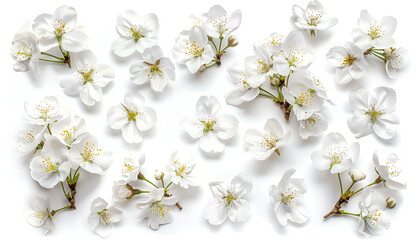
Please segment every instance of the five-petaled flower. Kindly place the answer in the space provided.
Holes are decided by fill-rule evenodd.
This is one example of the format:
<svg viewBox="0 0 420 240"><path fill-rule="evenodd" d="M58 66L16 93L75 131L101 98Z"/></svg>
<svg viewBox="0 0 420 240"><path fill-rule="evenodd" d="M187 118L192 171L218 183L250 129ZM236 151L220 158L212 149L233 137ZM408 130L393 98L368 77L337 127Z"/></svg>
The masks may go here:
<svg viewBox="0 0 420 240"><path fill-rule="evenodd" d="M100 236L104 238L108 237L112 233L113 229L113 223L119 222L122 218L123 212L119 207L115 206L109 206L108 208L108 204L103 198L97 197L99 198L94 199L91 205L91 212L88 218L88 222L90 226L90 228L94 231Z"/></svg>
<svg viewBox="0 0 420 240"><path fill-rule="evenodd" d="M389 154L385 156L380 156L378 152L379 151L375 151L373 155L373 161L376 171L386 186L392 189L406 189L406 181L401 173L402 171L401 161L398 156L394 153Z"/></svg>
<svg viewBox="0 0 420 240"><path fill-rule="evenodd" d="M359 223L359 233L366 236L375 235L380 235L384 233L390 226L391 222L389 218L383 209L384 209L383 204L378 203L377 199L372 197L373 191L369 188L362 190L362 199L359 203L360 212Z"/></svg>

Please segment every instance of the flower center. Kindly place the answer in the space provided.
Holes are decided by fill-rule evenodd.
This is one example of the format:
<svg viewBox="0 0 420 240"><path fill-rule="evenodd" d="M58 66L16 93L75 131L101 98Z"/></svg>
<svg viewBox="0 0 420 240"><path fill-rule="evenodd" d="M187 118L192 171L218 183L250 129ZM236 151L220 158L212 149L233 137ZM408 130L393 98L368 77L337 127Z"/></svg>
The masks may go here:
<svg viewBox="0 0 420 240"><path fill-rule="evenodd" d="M163 73L160 68L161 68L160 63L160 59L153 64L152 64L145 62L146 66L147 64L148 66L146 69L146 71L149 71L148 76L149 77L152 79L154 76L159 75L161 78L163 75Z"/></svg>
<svg viewBox="0 0 420 240"><path fill-rule="evenodd" d="M265 73L269 71L272 66L273 65L270 65L266 59L261 59L261 58L256 61L257 69L260 73Z"/></svg>
<svg viewBox="0 0 420 240"><path fill-rule="evenodd" d="M143 35L141 30L139 26L135 25L133 27L128 30L128 35L135 40L136 44L140 38L144 38L145 36Z"/></svg>
<svg viewBox="0 0 420 240"><path fill-rule="evenodd" d="M237 198L233 196L234 192L233 194L232 192L228 190L227 193L228 194L222 197L222 198L225 202L228 207L231 205L232 201L236 200Z"/></svg>
<svg viewBox="0 0 420 240"><path fill-rule="evenodd" d="M306 14L308 21L308 25L313 26L317 26L317 25L322 17L323 17L325 13L323 11L319 11L312 9L308 9L306 10Z"/></svg>
<svg viewBox="0 0 420 240"><path fill-rule="evenodd" d="M318 116L314 116L309 118L305 121L306 125L308 128L316 131L319 127L319 125L317 123L318 119L319 120Z"/></svg>
<svg viewBox="0 0 420 240"><path fill-rule="evenodd" d="M283 42L284 36L280 34L277 34L271 37L266 39L265 44L267 46L275 46L279 45Z"/></svg>
<svg viewBox="0 0 420 240"><path fill-rule="evenodd" d="M142 113L138 111L137 110L134 106L132 106L133 110L131 110L127 107L121 103L121 104L126 112L128 120L129 121L137 122L136 121L137 117L142 115Z"/></svg>
<svg viewBox="0 0 420 240"><path fill-rule="evenodd" d="M64 20L62 19L55 19L55 21L53 25L54 29L54 33L58 39L59 38L60 38L69 30L67 26L66 28L66 23L62 21Z"/></svg>
<svg viewBox="0 0 420 240"><path fill-rule="evenodd" d="M157 202L153 202L152 205L151 209L150 214L154 214L156 216L161 218L159 219L163 219L168 212L169 214L169 208L168 208L164 205L161 204L161 201L155 201Z"/></svg>
<svg viewBox="0 0 420 240"><path fill-rule="evenodd" d="M272 133L266 133L262 139L260 143L261 148L266 149L266 150L274 148L279 139L279 137Z"/></svg>
<svg viewBox="0 0 420 240"><path fill-rule="evenodd" d="M122 169L122 173L124 174L128 174L132 172L136 168L132 159L131 158L129 159L125 159L124 165Z"/></svg>
<svg viewBox="0 0 420 240"><path fill-rule="evenodd" d="M281 193L281 202L287 205L292 208L296 207L299 203L300 192L296 191L296 190L289 187L285 192L286 193Z"/></svg>
<svg viewBox="0 0 420 240"><path fill-rule="evenodd" d="M41 116L38 118L43 119L46 123L50 118L49 114L53 109L54 111L54 107L52 105L45 101L41 101L37 106L36 104L36 109L40 114Z"/></svg>
<svg viewBox="0 0 420 240"><path fill-rule="evenodd" d="M102 150L98 148L95 148L95 144L91 144L91 146L90 147L88 142L85 143L84 151L81 155L83 159L84 162L88 162L93 163L93 162L98 155L99 157L99 155Z"/></svg>
<svg viewBox="0 0 420 240"><path fill-rule="evenodd" d="M106 210L108 209L105 209L100 212L98 212L98 214L100 217L101 223L104 225L108 225L110 222L110 217L111 219L110 213Z"/></svg>
<svg viewBox="0 0 420 240"><path fill-rule="evenodd" d="M295 97L295 104L301 107L303 107L303 105L308 105L311 101L314 95L313 96L314 90L309 88L304 92L303 92L297 97Z"/></svg>
<svg viewBox="0 0 420 240"><path fill-rule="evenodd" d="M59 163L55 164L52 161L50 157L48 157L42 156L42 161L40 165L40 166L44 168L40 170L40 174L47 174L53 172L58 172L59 167Z"/></svg>
<svg viewBox="0 0 420 240"><path fill-rule="evenodd" d="M34 214L33 216L39 224L40 226L49 216L50 218L50 214L48 209L37 209Z"/></svg>
<svg viewBox="0 0 420 240"><path fill-rule="evenodd" d="M228 20L226 15L222 15L224 16L219 16L219 18L214 19L210 21L214 28L218 29L219 34L222 35L225 31L229 30L226 28L227 20Z"/></svg>
<svg viewBox="0 0 420 240"><path fill-rule="evenodd" d="M30 59L32 56L32 50L25 45L22 45L18 43L19 44L15 44L15 49L14 54L18 61L22 61L28 59Z"/></svg>
<svg viewBox="0 0 420 240"><path fill-rule="evenodd" d="M204 125L203 134L207 134L205 133L210 132L214 130L213 128L216 122L216 119L209 118L207 121L202 121L200 122Z"/></svg>
<svg viewBox="0 0 420 240"><path fill-rule="evenodd" d="M346 56L348 57L343 57L341 60L341 66L351 65L357 58L355 58L352 56Z"/></svg>
<svg viewBox="0 0 420 240"><path fill-rule="evenodd" d="M383 115L386 113L384 111L380 109L376 109L374 105L371 105L369 110L367 111L365 111L365 115L369 115L371 121L374 125L378 119Z"/></svg>
<svg viewBox="0 0 420 240"><path fill-rule="evenodd" d="M30 144L28 143L32 143L35 139L35 135L34 137L35 131L35 129L31 128L33 129L27 129L25 134L22 136L21 141Z"/></svg>
<svg viewBox="0 0 420 240"><path fill-rule="evenodd" d="M76 133L77 129L75 127L71 127L71 128L63 130L63 131L59 134L63 137L65 142L70 145L72 143L76 140L74 139L73 138Z"/></svg>
<svg viewBox="0 0 420 240"><path fill-rule="evenodd" d="M387 162L385 166L388 168L388 175L392 176L393 177L398 177L400 175L401 171L401 169L393 163L389 162Z"/></svg>
<svg viewBox="0 0 420 240"><path fill-rule="evenodd" d="M90 70L86 71L79 71L79 72L81 75L83 79L83 85L84 85L89 82L93 82L93 81L92 75L94 70L93 66Z"/></svg>
<svg viewBox="0 0 420 240"><path fill-rule="evenodd" d="M331 170L333 166L339 164L341 164L343 160L347 157L348 152L348 148L344 146L335 146L328 149L328 150L327 156L328 155L331 162L330 164L330 168Z"/></svg>
<svg viewBox="0 0 420 240"><path fill-rule="evenodd" d="M191 43L186 42L186 49L185 54L187 55L202 56L203 52L204 52L204 48L200 48L200 46L195 42L197 41L194 41Z"/></svg>
<svg viewBox="0 0 420 240"><path fill-rule="evenodd" d="M382 24L379 24L375 22L374 24L370 24L369 31L368 29L368 34L371 38L373 40L380 37L385 34L385 30L382 29Z"/></svg>
<svg viewBox="0 0 420 240"><path fill-rule="evenodd" d="M370 213L365 217L364 218L369 224L371 226L376 230L378 229L380 224L383 220L382 216L382 211L381 211L377 209L374 212Z"/></svg>

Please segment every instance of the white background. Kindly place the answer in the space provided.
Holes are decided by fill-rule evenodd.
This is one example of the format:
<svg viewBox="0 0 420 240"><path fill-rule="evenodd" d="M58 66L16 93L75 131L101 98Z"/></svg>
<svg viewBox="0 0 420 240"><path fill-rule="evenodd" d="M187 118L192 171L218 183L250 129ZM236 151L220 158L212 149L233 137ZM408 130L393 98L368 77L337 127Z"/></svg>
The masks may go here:
<svg viewBox="0 0 420 240"><path fill-rule="evenodd" d="M111 202L113 176L117 173L126 152L142 151L146 153L145 171L151 179L154 169L165 166L171 153L177 149L192 153L198 162L195 172L202 179L202 185L181 193L180 202L184 208L181 212L174 208L174 222L155 231L147 227L146 221L139 221L135 200L122 206L125 212L123 220L117 225L109 239L133 238L138 239L197 238L267 237L271 238L298 239L318 237L326 239L352 239L362 237L357 233L358 219L346 216L336 216L324 221L322 216L330 210L338 198L339 186L335 175L314 169L309 154L321 148L323 136L303 141L298 135L297 122L292 118L287 124L280 109L269 100L261 98L240 107L226 105L224 95L232 85L225 69L235 61L252 54L254 42L262 40L272 32L286 33L296 29L292 22L292 4L305 6L307 1L212 1L117 1L106 3L102 1L72 1L71 5L77 9L78 24L84 26L90 39L90 46L100 62L111 65L115 69L116 79L105 88L103 101L91 108L83 105L79 98L65 95L58 83L61 76L75 71L64 66L52 64L41 64L42 78L36 81L29 73L16 73L12 68L14 61L10 54L10 43L15 33L21 30L30 30L31 22L41 13L53 13L56 8L70 1L10 1L2 7L0 18L2 32L1 39L1 153L1 228L0 235L9 239L23 238L44 239L42 231L27 224L26 217L30 210L29 203L34 195L50 196L55 209L67 204L58 186L51 190L44 190L29 176L29 158L17 158L12 135L23 127L23 101L39 99L47 95L54 95L75 114L79 114L86 120L89 131L98 138L102 148L114 151L114 162L106 176L90 176L85 172L81 173L77 197L77 211L64 211L55 216L56 229L47 238L73 239L80 236L98 238L89 228L87 221L91 201L99 196ZM419 78L414 69L419 64L416 58L419 32L417 25L418 6L414 6L414 1L385 1L377 0L329 1L323 0L327 14L339 18L339 24L314 38L305 33L308 44L318 55L310 70L323 81L335 106L325 105L322 112L327 116L330 125L328 132L339 131L350 141L357 141L347 127L346 120L352 114L347 100L350 89L365 87L371 90L378 86L391 86L397 91L397 112L401 118L398 135L390 141L384 141L373 135L357 140L361 145L361 154L354 166L365 171L369 177L363 183L369 183L376 177L373 170L372 155L375 149L397 153L405 164L404 173L408 180L408 189L402 192L386 191L386 195L394 196L398 202L397 207L387 212L392 216L392 227L379 239L390 239L413 236L418 218L418 139L418 100ZM241 43L222 57L222 67L209 69L201 74L191 75L185 67L176 64L177 81L169 83L163 94L154 93L148 85L138 87L130 82L128 68L138 58L137 54L125 59L118 58L110 51L110 45L117 36L115 29L117 15L130 8L142 15L151 12L158 15L160 26L160 46L172 60L171 50L177 33L186 28L185 21L190 14L206 12L213 5L221 2L230 15L238 7L242 12L242 24L235 34ZM391 15L399 20L394 36L398 46L405 46L411 54L410 62L394 80L387 78L383 63L369 55L369 72L361 79L344 86L334 83L334 68L327 64L325 56L330 48L350 40L361 9L368 9L375 18ZM195 111L196 100L202 95L215 95L222 104L222 112L235 115L240 122L238 135L226 142L226 150L220 155L207 155L199 149L198 142L192 140L180 129L179 124L183 117ZM218 179L228 181L242 171L253 177L254 189L247 197L251 207L251 217L244 223L225 222L222 226L210 226L203 217L203 209L211 196L207 182ZM146 104L156 109L158 121L154 128L145 133L143 144L131 145L124 142L120 133L109 128L106 121L106 112L111 106L121 103L125 91L135 89L145 96ZM308 191L304 199L313 216L306 224L281 227L277 222L268 195L268 187L277 183L288 168L297 168L295 176L306 178ZM292 131L292 139L281 151L281 157L274 156L264 162L257 161L243 149L243 133L250 128L262 129L266 120L273 117L279 119L285 128ZM349 205L344 207L347 211L357 212L358 197L354 197ZM349 178L343 174L347 187Z"/></svg>

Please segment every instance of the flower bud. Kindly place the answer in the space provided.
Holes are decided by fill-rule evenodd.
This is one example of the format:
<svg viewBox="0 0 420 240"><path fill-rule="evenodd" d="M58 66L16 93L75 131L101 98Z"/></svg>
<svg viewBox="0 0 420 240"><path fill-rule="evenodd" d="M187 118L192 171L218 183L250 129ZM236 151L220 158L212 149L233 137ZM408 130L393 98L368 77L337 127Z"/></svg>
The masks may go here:
<svg viewBox="0 0 420 240"><path fill-rule="evenodd" d="M365 179L366 178L366 174L362 171L359 169L352 169L349 171L349 175L354 182L360 181Z"/></svg>
<svg viewBox="0 0 420 240"><path fill-rule="evenodd" d="M387 206L388 208L392 208L391 209L395 207L397 203L395 199L391 197L388 197L386 200Z"/></svg>
<svg viewBox="0 0 420 240"><path fill-rule="evenodd" d="M235 38L237 37L233 35L229 37L228 40L228 46L231 47L236 47L239 43L237 38Z"/></svg>
<svg viewBox="0 0 420 240"><path fill-rule="evenodd" d="M158 180L158 181L163 179L164 177L164 172L160 170L156 170L155 175L155 179Z"/></svg>
<svg viewBox="0 0 420 240"><path fill-rule="evenodd" d="M131 199L132 197L132 193L131 186L130 186L127 184L118 185L120 184L114 184L112 188L113 192L113 193L112 197L115 202L122 202L128 199Z"/></svg>
<svg viewBox="0 0 420 240"><path fill-rule="evenodd" d="M386 48L388 49L384 49L384 55L386 56L390 56L392 52L392 49L390 48Z"/></svg>
<svg viewBox="0 0 420 240"><path fill-rule="evenodd" d="M206 69L206 65L204 63L203 66L202 64L198 70L198 72L202 72Z"/></svg>

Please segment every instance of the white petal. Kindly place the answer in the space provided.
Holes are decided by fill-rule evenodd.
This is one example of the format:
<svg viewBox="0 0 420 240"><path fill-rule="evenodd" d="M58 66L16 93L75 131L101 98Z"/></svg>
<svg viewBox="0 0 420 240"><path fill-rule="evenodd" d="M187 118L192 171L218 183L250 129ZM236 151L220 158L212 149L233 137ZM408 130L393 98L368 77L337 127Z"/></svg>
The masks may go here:
<svg viewBox="0 0 420 240"><path fill-rule="evenodd" d="M131 121L127 124L122 126L121 131L122 129L122 135L125 141L129 143L141 143L143 140L143 138L140 131L136 126L136 124L132 121Z"/></svg>
<svg viewBox="0 0 420 240"><path fill-rule="evenodd" d="M111 47L114 52L114 54L120 57L126 57L132 54L136 51L136 44L134 40L130 38L120 37L113 42Z"/></svg>
<svg viewBox="0 0 420 240"><path fill-rule="evenodd" d="M206 206L204 211L204 215L205 219L209 221L210 224L215 225L219 225L223 223L226 219L228 216L227 206L215 200L211 200Z"/></svg>
<svg viewBox="0 0 420 240"><path fill-rule="evenodd" d="M63 35L61 40L63 49L70 52L79 52L87 49L89 41L88 37L85 33L80 30L74 30L70 32Z"/></svg>
<svg viewBox="0 0 420 240"><path fill-rule="evenodd" d="M221 139L227 139L231 138L236 134L238 130L238 126L239 122L238 121L234 116L226 114L222 114L218 115L217 120L214 126L213 127L214 131L217 132L217 136Z"/></svg>
<svg viewBox="0 0 420 240"><path fill-rule="evenodd" d="M211 132L207 132L206 134L201 137L199 143L200 143L200 147L203 151L208 152L214 152L216 153L223 152L225 145L219 140L215 134Z"/></svg>

